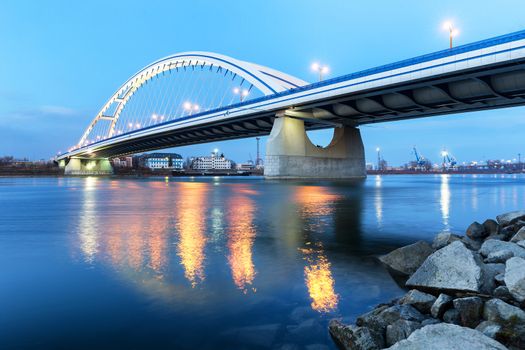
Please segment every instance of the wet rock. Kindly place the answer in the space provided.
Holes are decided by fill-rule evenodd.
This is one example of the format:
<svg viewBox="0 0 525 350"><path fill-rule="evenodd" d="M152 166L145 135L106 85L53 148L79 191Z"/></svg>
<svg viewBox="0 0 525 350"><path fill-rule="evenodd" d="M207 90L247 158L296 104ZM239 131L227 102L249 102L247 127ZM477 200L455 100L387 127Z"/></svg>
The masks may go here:
<svg viewBox="0 0 525 350"><path fill-rule="evenodd" d="M516 242L517 245L523 248L525 248L525 240L521 240L521 241Z"/></svg>
<svg viewBox="0 0 525 350"><path fill-rule="evenodd" d="M421 292L417 290L413 289L406 294L400 301L400 304L410 305L414 307L419 311L423 313L429 313L432 306L437 299L433 295Z"/></svg>
<svg viewBox="0 0 525 350"><path fill-rule="evenodd" d="M481 298L477 297L466 297L462 298L458 298L453 301L454 308L459 312L460 324L465 327L474 328L479 324L482 313L483 307L483 302Z"/></svg>
<svg viewBox="0 0 525 350"><path fill-rule="evenodd" d="M475 329L483 334L488 337L495 339L500 332L502 327L498 323L491 321L482 321Z"/></svg>
<svg viewBox="0 0 525 350"><path fill-rule="evenodd" d="M503 214L497 216L496 219L500 226L508 226L521 219L525 219L525 211L519 210L521 211L516 211L510 212Z"/></svg>
<svg viewBox="0 0 525 350"><path fill-rule="evenodd" d="M381 334L385 332L387 326L400 319L419 322L425 319L425 316L420 313L417 309L409 305L395 305L389 307L383 308L378 312L374 312L375 310L357 318L356 323L358 326L367 327Z"/></svg>
<svg viewBox="0 0 525 350"><path fill-rule="evenodd" d="M487 234L483 225L477 222L472 222L474 223L470 224L466 231L466 235L472 239L481 239L487 236L489 234Z"/></svg>
<svg viewBox="0 0 525 350"><path fill-rule="evenodd" d="M461 240L468 249L476 251L479 250L482 244L482 241L480 240L475 240L468 237L462 237Z"/></svg>
<svg viewBox="0 0 525 350"><path fill-rule="evenodd" d="M433 253L432 247L427 243L423 241L419 241L413 244L399 248L386 255L380 257L379 260L394 272L403 275L408 276L414 273L429 255Z"/></svg>
<svg viewBox="0 0 525 350"><path fill-rule="evenodd" d="M503 250L501 251L491 252L484 261L487 263L504 263L510 258L514 256L513 252L509 250Z"/></svg>
<svg viewBox="0 0 525 350"><path fill-rule="evenodd" d="M446 311L443 316L443 320L444 322L458 325L462 322L461 321L459 311L453 308Z"/></svg>
<svg viewBox="0 0 525 350"><path fill-rule="evenodd" d="M366 327L358 327L351 325L346 325L337 320L331 320L329 324L329 332L336 341L338 343L346 349L357 350L371 350L382 349L384 346L384 340L381 334Z"/></svg>
<svg viewBox="0 0 525 350"><path fill-rule="evenodd" d="M525 249L514 243L497 240L490 239L485 241L482 245L479 252L484 256L488 257L490 253L493 253L501 251L511 251L515 257L525 258Z"/></svg>
<svg viewBox="0 0 525 350"><path fill-rule="evenodd" d="M484 221L482 225L483 225L485 232L489 235L494 235L498 234L499 229L499 225L498 224L495 220L491 219L488 219Z"/></svg>
<svg viewBox="0 0 525 350"><path fill-rule="evenodd" d="M480 292L482 276L481 262L477 255L467 248L460 242L456 241L430 255L421 266L408 280L406 284L409 287L422 288L430 290L439 291L443 290Z"/></svg>
<svg viewBox="0 0 525 350"><path fill-rule="evenodd" d="M453 299L451 296L442 293L438 297L434 303L431 308L431 313L432 317L437 318L442 318L445 312L452 304Z"/></svg>
<svg viewBox="0 0 525 350"><path fill-rule="evenodd" d="M420 328L421 328L421 324L418 322L403 320L398 320L386 327L386 346L391 346L397 342L401 340L406 339L411 333Z"/></svg>
<svg viewBox="0 0 525 350"><path fill-rule="evenodd" d="M458 235L446 232L442 232L435 236L435 237L432 244L432 248L436 250L440 249L455 241L460 240L461 240L462 237Z"/></svg>
<svg viewBox="0 0 525 350"><path fill-rule="evenodd" d="M413 332L408 338L397 343L388 349L391 350L446 350L503 350L507 349L503 345L475 330L468 328L450 324L442 323L439 324L426 326Z"/></svg>
<svg viewBox="0 0 525 350"><path fill-rule="evenodd" d="M516 243L520 241L525 240L525 226L524 226L519 229L519 230L510 240L510 242L512 242Z"/></svg>
<svg viewBox="0 0 525 350"><path fill-rule="evenodd" d="M485 302L483 312L483 316L486 320L500 323L505 322L514 321L525 322L525 312L519 308L509 304L499 299L495 298Z"/></svg>
<svg viewBox="0 0 525 350"><path fill-rule="evenodd" d="M504 281L510 293L516 301L523 302L525 299L525 259L514 257L507 260L506 265Z"/></svg>
<svg viewBox="0 0 525 350"><path fill-rule="evenodd" d="M494 290L493 294L496 298L503 299L512 299L512 296L506 286L499 286Z"/></svg>

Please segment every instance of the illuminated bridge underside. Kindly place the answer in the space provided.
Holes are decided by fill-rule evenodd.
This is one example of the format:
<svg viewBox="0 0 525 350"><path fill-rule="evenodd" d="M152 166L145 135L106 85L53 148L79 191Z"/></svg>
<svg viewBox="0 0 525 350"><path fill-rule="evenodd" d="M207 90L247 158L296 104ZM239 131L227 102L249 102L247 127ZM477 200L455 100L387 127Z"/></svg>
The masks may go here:
<svg viewBox="0 0 525 350"><path fill-rule="evenodd" d="M525 31L475 43L397 63L280 92L167 123L121 135L77 149L60 157L83 156L109 157L163 148L270 134L276 116L285 116L303 120L306 129L316 129L345 126L357 126L366 124L523 105L525 104Z"/></svg>

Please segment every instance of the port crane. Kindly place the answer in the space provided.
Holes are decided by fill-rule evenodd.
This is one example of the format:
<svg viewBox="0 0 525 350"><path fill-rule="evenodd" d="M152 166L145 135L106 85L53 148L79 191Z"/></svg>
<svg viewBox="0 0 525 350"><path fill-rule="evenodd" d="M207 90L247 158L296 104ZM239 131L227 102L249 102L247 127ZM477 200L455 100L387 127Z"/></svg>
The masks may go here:
<svg viewBox="0 0 525 350"><path fill-rule="evenodd" d="M413 152L415 156L416 160L415 165L416 165L416 169L425 170L427 170L431 168L431 164L429 160L427 160L424 156L419 153L418 152L416 146L413 146Z"/></svg>
<svg viewBox="0 0 525 350"><path fill-rule="evenodd" d="M456 158L452 155L445 149L441 152L441 154L443 158L443 168L448 169L450 169L456 167L457 163L457 162Z"/></svg>

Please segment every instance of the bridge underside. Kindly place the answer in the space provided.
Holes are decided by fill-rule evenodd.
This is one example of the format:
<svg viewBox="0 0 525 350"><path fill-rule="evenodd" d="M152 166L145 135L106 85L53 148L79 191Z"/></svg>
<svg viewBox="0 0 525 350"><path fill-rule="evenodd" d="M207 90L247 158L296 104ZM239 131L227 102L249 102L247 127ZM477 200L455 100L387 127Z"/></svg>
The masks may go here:
<svg viewBox="0 0 525 350"><path fill-rule="evenodd" d="M521 59L470 70L400 83L330 98L323 97L318 100L313 99L306 103L299 103L287 110L287 116L303 120L307 130L346 126L356 127L360 125L457 113L525 105L525 60ZM106 146L95 147L93 157L112 157L165 148L264 135L270 134L276 115L284 111L270 108L263 110L255 110L247 116L226 118L214 123L203 123L196 126L176 129L144 136L125 139Z"/></svg>

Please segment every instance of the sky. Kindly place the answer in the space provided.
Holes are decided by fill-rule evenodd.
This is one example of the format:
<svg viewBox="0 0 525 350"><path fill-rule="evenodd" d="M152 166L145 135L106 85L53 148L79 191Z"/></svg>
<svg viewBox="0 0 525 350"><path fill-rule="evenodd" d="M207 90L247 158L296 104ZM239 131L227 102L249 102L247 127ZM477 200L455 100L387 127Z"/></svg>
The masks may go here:
<svg viewBox="0 0 525 350"><path fill-rule="evenodd" d="M451 20L460 32L455 42L459 45L525 29L525 2L521 0L491 1L393 1L308 0L220 1L103 1L1 0L0 5L0 154L33 159L49 158L77 143L83 132L97 112L118 87L140 68L161 57L184 51L211 51L274 68L311 82L317 80L310 68L312 62L318 61L330 66L329 78L444 49L448 46L448 34L441 29L444 20ZM412 159L412 147L436 163L444 147L460 161L516 158L518 153L525 154L525 106L507 109L469 113L361 126L367 161L375 162L377 146L381 148L383 156L390 164L402 164ZM183 157L205 155L218 147L228 157L240 163L256 156L255 138L175 148ZM314 144L327 145L331 139L331 130L309 133ZM261 149L264 154L264 137Z"/></svg>

